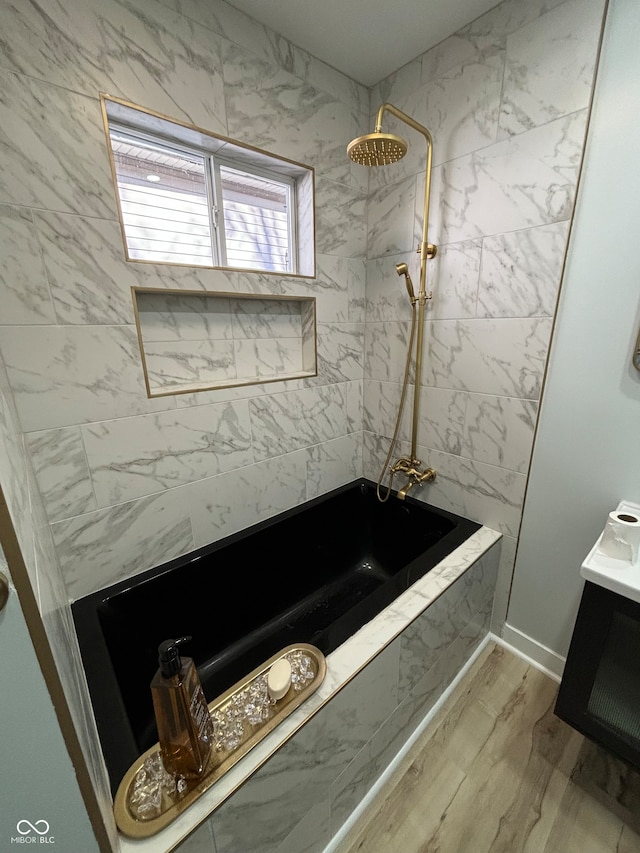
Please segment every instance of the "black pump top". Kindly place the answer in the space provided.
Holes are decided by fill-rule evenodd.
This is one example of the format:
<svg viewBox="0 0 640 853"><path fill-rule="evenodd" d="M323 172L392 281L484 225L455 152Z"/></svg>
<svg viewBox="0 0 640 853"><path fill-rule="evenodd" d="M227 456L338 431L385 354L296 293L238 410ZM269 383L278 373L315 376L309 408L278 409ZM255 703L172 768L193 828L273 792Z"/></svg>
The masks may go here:
<svg viewBox="0 0 640 853"><path fill-rule="evenodd" d="M161 673L163 677L169 678L178 673L181 668L181 661L178 646L191 640L191 636L187 636L179 639L169 639L162 642L158 648L158 660Z"/></svg>

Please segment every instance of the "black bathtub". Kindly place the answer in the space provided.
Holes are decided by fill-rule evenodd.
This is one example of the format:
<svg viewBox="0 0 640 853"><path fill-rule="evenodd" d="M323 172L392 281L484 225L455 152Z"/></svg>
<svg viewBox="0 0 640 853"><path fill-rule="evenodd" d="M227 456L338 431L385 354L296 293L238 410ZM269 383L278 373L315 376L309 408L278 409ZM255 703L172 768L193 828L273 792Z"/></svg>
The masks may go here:
<svg viewBox="0 0 640 853"><path fill-rule="evenodd" d="M102 746L113 789L137 756L157 741L149 684L157 668L157 646L163 639L191 635L193 639L183 652L194 658L209 702L283 647L296 642L310 642L329 654L478 529L480 525L412 499L377 502L374 484L363 479L190 554L76 601L72 608Z"/></svg>

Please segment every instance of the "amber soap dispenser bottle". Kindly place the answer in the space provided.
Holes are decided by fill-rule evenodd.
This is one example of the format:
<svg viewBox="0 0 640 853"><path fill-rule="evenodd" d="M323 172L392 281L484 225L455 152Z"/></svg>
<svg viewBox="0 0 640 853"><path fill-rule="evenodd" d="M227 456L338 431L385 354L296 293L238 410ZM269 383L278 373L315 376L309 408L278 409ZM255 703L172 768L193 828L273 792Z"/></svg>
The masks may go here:
<svg viewBox="0 0 640 853"><path fill-rule="evenodd" d="M207 704L194 662L190 657L180 657L179 646L192 638L185 637L176 640L170 639L161 643L158 649L159 668L151 683L151 688L162 760L167 772L177 778L193 779L201 776L206 769L212 746L213 727Z"/></svg>

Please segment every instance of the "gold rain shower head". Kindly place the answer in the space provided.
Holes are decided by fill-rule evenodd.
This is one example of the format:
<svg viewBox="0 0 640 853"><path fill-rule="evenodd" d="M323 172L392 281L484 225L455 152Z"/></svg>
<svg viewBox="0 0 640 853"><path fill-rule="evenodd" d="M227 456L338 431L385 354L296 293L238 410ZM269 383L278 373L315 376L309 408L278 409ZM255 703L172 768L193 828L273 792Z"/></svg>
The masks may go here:
<svg viewBox="0 0 640 853"><path fill-rule="evenodd" d="M353 139L347 147L348 156L358 164L370 167L384 166L397 162L407 153L408 145L402 138L390 133L383 133L378 131Z"/></svg>

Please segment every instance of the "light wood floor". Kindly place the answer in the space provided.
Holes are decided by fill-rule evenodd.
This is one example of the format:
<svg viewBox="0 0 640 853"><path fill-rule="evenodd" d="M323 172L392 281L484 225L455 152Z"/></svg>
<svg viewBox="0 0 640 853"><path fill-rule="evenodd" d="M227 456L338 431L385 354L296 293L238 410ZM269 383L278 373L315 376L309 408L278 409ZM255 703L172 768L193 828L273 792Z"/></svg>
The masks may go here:
<svg viewBox="0 0 640 853"><path fill-rule="evenodd" d="M557 684L503 649L490 644L379 797L341 845L339 853L640 853L640 775L613 759L553 715Z"/></svg>

